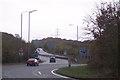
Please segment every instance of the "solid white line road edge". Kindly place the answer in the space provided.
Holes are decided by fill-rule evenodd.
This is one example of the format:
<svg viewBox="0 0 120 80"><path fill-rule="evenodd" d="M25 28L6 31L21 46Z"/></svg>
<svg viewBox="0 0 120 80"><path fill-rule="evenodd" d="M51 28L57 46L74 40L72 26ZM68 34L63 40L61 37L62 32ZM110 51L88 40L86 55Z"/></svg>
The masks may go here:
<svg viewBox="0 0 120 80"><path fill-rule="evenodd" d="M53 72L59 69L55 69L51 71L52 74L57 76L60 77L64 78L68 78L70 77L63 76L55 73Z"/></svg>

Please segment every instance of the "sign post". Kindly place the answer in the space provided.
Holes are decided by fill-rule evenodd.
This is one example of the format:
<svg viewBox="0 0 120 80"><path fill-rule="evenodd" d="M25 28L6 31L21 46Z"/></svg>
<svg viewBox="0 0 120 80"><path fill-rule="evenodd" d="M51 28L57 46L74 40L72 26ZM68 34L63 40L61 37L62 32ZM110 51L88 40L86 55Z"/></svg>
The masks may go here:
<svg viewBox="0 0 120 80"><path fill-rule="evenodd" d="M64 55L67 55L68 61L68 67L71 67L71 59L69 55L67 54L67 50L65 48Z"/></svg>
<svg viewBox="0 0 120 80"><path fill-rule="evenodd" d="M68 67L71 67L71 59L69 55L68 58Z"/></svg>
<svg viewBox="0 0 120 80"><path fill-rule="evenodd" d="M20 62L22 62L23 50L24 49L20 48L19 53L20 58Z"/></svg>

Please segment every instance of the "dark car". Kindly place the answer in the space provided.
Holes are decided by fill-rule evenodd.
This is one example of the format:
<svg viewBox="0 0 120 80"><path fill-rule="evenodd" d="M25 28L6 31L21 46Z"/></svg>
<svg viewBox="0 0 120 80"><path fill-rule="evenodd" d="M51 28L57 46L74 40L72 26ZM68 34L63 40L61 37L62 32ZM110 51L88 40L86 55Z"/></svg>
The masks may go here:
<svg viewBox="0 0 120 80"><path fill-rule="evenodd" d="M56 58L54 57L50 57L50 64L52 62L56 62Z"/></svg>
<svg viewBox="0 0 120 80"><path fill-rule="evenodd" d="M38 66L39 65L39 61L37 59L33 58L29 58L26 63L28 67L29 66Z"/></svg>

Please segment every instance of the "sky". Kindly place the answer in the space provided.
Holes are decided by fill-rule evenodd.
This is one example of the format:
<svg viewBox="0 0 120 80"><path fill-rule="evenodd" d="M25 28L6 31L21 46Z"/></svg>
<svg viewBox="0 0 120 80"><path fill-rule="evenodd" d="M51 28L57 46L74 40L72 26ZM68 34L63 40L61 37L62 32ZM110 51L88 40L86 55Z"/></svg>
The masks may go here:
<svg viewBox="0 0 120 80"><path fill-rule="evenodd" d="M23 16L22 19L22 39L26 41L27 43L28 39L28 18L29 12L27 11L38 10L30 14L30 40L37 39L41 39L49 37L56 37L64 39L76 40L77 38L77 27L78 25L78 29L79 41L83 40L83 37L85 37L84 32L84 28L83 24L84 20L83 19L87 16L91 14L95 11L96 11L96 5L101 3L100 2L108 1L107 2L111 0L108 0L70 0L0 0L0 31L2 32L6 32L15 35L15 34L19 34L21 37L21 12ZM72 24L71 26L68 24ZM26 11L28 12L23 12ZM56 36L57 35L59 36Z"/></svg>

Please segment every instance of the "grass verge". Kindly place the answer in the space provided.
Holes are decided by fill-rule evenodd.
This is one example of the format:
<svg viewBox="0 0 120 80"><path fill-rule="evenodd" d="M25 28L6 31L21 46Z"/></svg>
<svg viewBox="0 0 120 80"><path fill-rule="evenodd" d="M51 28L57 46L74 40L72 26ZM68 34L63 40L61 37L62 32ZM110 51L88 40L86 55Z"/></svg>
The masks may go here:
<svg viewBox="0 0 120 80"><path fill-rule="evenodd" d="M75 67L69 67L59 68L56 72L56 73L66 76L73 78L98 78L99 76L99 74L95 71L91 70L88 66L77 66Z"/></svg>

